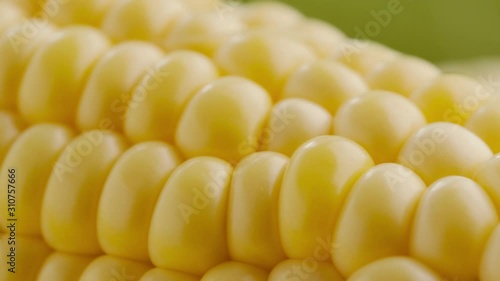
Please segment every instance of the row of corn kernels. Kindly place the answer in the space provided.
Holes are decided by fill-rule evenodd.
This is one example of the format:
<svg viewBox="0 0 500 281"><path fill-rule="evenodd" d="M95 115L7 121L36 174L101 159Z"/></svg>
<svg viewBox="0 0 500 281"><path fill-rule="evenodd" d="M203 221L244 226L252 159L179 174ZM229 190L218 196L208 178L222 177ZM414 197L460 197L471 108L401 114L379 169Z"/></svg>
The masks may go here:
<svg viewBox="0 0 500 281"><path fill-rule="evenodd" d="M143 42L128 42L110 47L106 38L96 30L84 27L70 27L53 34L51 40L40 48L38 44L45 40L33 40L16 53L9 38L18 32L22 33L22 27L3 37L0 44L5 60L2 69L0 98L3 108L19 111L29 123L56 122L78 127L81 131L93 129L109 129L124 133L133 142L160 140L175 144L186 157L210 155L234 162L257 150L270 150L290 155L301 144L312 137L332 133L353 139L369 151L377 163L394 161L401 146L412 133L429 121L450 121L464 125L482 137L496 153L500 150L498 123L500 102L491 102L495 98L484 86L472 79L455 75L442 75L413 93L411 100L401 96L401 92L369 92L368 87L358 74L337 62L326 60L309 63L297 69L286 81L279 102L273 105L268 92L258 84L237 76L221 77L215 64L203 55L188 51L174 51L163 57L162 51L153 45ZM386 87L373 87L398 91L394 81L407 81L419 68L421 61L404 57L392 60L380 71L372 75L390 82ZM393 71L407 79L386 79ZM267 73L265 64L257 73ZM38 32L40 36L48 40L44 32ZM405 66L406 71L394 71Z"/></svg>
<svg viewBox="0 0 500 281"><path fill-rule="evenodd" d="M245 281L273 281L294 280L317 281L344 281L330 264L307 259L301 260L286 260L278 264L270 273L254 266L237 262L224 262L210 269L202 278L191 275L164 269L154 268L150 265L110 256L91 257L74 255L56 252L51 253L49 248L42 241L35 238L24 237L18 240L22 243L22 260L16 268L16 278L2 276L2 280L45 281L66 281L71 280L94 281L120 280L137 281L159 281L163 280L180 281L218 281L222 280ZM439 276L426 266L411 258L403 257L390 257L368 264L347 280L352 281L361 281L365 280L378 281L392 280L409 281L439 281L446 280ZM498 247L500 239L500 228L496 231L494 244L489 245Z"/></svg>
<svg viewBox="0 0 500 281"><path fill-rule="evenodd" d="M483 280L488 280L487 271L497 272L494 256L485 245L491 232L498 224L497 214L500 209L499 173L500 157L493 155L485 143L463 127L449 123L434 123L421 129L405 144L399 157L405 166L387 163L375 166L369 154L355 142L339 136L321 136L306 142L289 158L276 152L257 152L246 157L235 167L220 159L209 157L196 157L184 162L172 146L158 142L144 142L129 148L124 138L112 132L93 130L77 136L63 125L41 124L29 128L16 138L3 162L0 180L7 181L7 169L17 169L19 174L16 186L18 233L25 235L42 235L49 245L59 251L80 254L95 255L104 252L111 255L144 261L150 260L158 267L176 270L200 276L215 265L230 259L270 269L285 258L304 259L318 256L325 261L324 244L331 245L331 260L343 276L349 276L368 263L390 256L411 255L432 267L443 276L474 280L480 273ZM7 208L3 208L2 223L8 217ZM7 206L6 198L0 197L1 206ZM474 178L477 183L463 176Z"/></svg>

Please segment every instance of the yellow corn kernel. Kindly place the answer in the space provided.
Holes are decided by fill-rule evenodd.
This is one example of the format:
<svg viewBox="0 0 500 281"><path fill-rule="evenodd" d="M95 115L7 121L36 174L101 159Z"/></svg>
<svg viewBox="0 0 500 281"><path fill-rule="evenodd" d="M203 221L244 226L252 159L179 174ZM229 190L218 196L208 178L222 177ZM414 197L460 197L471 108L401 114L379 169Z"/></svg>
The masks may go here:
<svg viewBox="0 0 500 281"><path fill-rule="evenodd" d="M286 258L280 241L278 220L280 187L284 171L288 162L288 158L280 154L272 152L257 152L243 159L236 167L234 171L229 194L228 213L228 239L227 243L231 259L259 266L266 269L271 269L279 262Z"/></svg>
<svg viewBox="0 0 500 281"><path fill-rule="evenodd" d="M106 180L99 204L97 220L97 227L99 242L105 252L110 255L149 262L148 247L147 242L151 217L158 197L168 177L175 167L179 165L181 160L174 148L166 144L155 142L145 142L134 146L124 153L117 161Z"/></svg>
<svg viewBox="0 0 500 281"><path fill-rule="evenodd" d="M155 268L150 270L143 275L139 281L166 281L164 280L173 281L198 281L201 280L197 277L183 273L177 272L175 271L162 269L158 268Z"/></svg>
<svg viewBox="0 0 500 281"><path fill-rule="evenodd" d="M392 162L396 161L399 152L401 148L414 132L426 125L426 120L421 111L409 100L395 93L377 90L368 93L352 99L344 104L338 111L334 119L333 130L336 135L343 136L355 141L366 149L370 154L376 163Z"/></svg>
<svg viewBox="0 0 500 281"><path fill-rule="evenodd" d="M218 79L205 87L193 97L185 109L180 119L176 133L176 144L183 154L189 158L197 156L215 156L230 162L234 162L255 151L256 147L255 141L264 125L271 108L271 100L267 92L257 84L244 78L233 76Z"/></svg>
<svg viewBox="0 0 500 281"><path fill-rule="evenodd" d="M79 280L82 281L99 281L116 280L139 281L141 277L149 270L152 269L150 265L109 256L100 256L91 262L89 266L84 271Z"/></svg>
<svg viewBox="0 0 500 281"><path fill-rule="evenodd" d="M472 177L474 172L479 165L493 156L492 152L484 142L478 137L466 129L456 124L443 122L438 122L427 125L416 132L403 146L398 157L398 161L416 172L428 185L444 176L457 175L468 177Z"/></svg>
<svg viewBox="0 0 500 281"><path fill-rule="evenodd" d="M56 252L51 254L45 261L41 270L36 280L39 281L68 281L79 280L80 277L85 269L90 263L92 261L92 257L83 256L79 256Z"/></svg>
<svg viewBox="0 0 500 281"><path fill-rule="evenodd" d="M127 42L115 46L111 49L98 61L91 74L85 87L78 106L77 117L77 124L81 131L106 128L118 131L122 130L127 107L132 94L132 90L143 75L148 75L146 70L162 57L162 51L155 46L145 42Z"/></svg>
<svg viewBox="0 0 500 281"><path fill-rule="evenodd" d="M97 236L97 211L99 199L105 180L115 161L126 148L126 143L121 137L109 132L94 130L83 134L74 139L63 151L55 164L51 175L49 179L42 205L41 218L43 237L51 247L59 251L78 254L99 254L101 250Z"/></svg>
<svg viewBox="0 0 500 281"><path fill-rule="evenodd" d="M404 281L444 281L448 280L441 277L430 268L416 260L406 257L392 257L376 261L364 267L351 276L347 281L387 281L391 280Z"/></svg>
<svg viewBox="0 0 500 281"><path fill-rule="evenodd" d="M284 28L291 27L298 24L304 17L300 12L289 5L275 1L270 1L266 2L262 1L261 2L249 3L237 8L238 16L242 18L245 23L251 28ZM215 0L223 2L225 0Z"/></svg>
<svg viewBox="0 0 500 281"><path fill-rule="evenodd" d="M361 77L356 73L343 65L332 61L319 61L313 63L307 64L301 67L290 76L285 85L283 91L282 98L288 98L295 97L307 99L320 105L326 109L334 116L341 105L350 99L368 91L368 87Z"/></svg>
<svg viewBox="0 0 500 281"><path fill-rule="evenodd" d="M88 27L80 26L74 26L62 30L53 34L48 42L39 48L28 66L20 87L18 103L20 112L25 119L31 123L50 122L56 122L64 124L73 125L75 120L75 113L85 79L90 69L97 60L109 47L110 43L99 30Z"/></svg>
<svg viewBox="0 0 500 281"><path fill-rule="evenodd" d="M334 247L332 255L333 261L337 269L345 276L349 276L362 267L370 263L385 257L408 254L408 243L413 216L421 196L426 189L426 185L416 174L406 167L396 164L388 163L376 166L366 172L355 184L347 199L337 223L332 246Z"/></svg>
<svg viewBox="0 0 500 281"><path fill-rule="evenodd" d="M9 169L16 169L15 185L15 192L13 195L16 199L15 213L19 220L17 223L17 233L25 235L39 236L41 234L40 223L40 213L42 206L42 200L48 180L54 164L60 153L73 137L74 133L65 127L51 124L42 124L31 127L23 132L16 140L10 149L3 162L0 178L1 182L7 183L9 179ZM1 218L9 218L9 213L6 207L1 210ZM0 206L7 206L7 196L0 196ZM7 184L3 184L0 188L4 194L10 194L7 188Z"/></svg>
<svg viewBox="0 0 500 281"><path fill-rule="evenodd" d="M342 63L359 73L362 77L366 78L370 74L381 67L388 62L400 55L398 52L375 42L363 41L352 39L348 39L346 38L340 45L337 59Z"/></svg>
<svg viewBox="0 0 500 281"><path fill-rule="evenodd" d="M116 0L65 0L63 1L45 0L45 4L42 10L47 11L51 11L50 15L52 21L59 25L84 24L99 27L105 15Z"/></svg>
<svg viewBox="0 0 500 281"><path fill-rule="evenodd" d="M485 105L480 108L473 114L470 117L467 121L464 126L477 135L484 141L487 143L494 153L500 153L500 102L495 102L490 104Z"/></svg>
<svg viewBox="0 0 500 281"><path fill-rule="evenodd" d="M16 114L12 113L8 111L0 111L0 163L3 162L4 158L12 144L16 138L21 132L25 127L25 125L21 118Z"/></svg>
<svg viewBox="0 0 500 281"><path fill-rule="evenodd" d="M500 251L500 226L497 226L489 238L487 243L483 254L481 260L479 272L479 276L481 281L496 281L500 275L500 265L499 261Z"/></svg>
<svg viewBox="0 0 500 281"><path fill-rule="evenodd" d="M150 41L158 43L168 34L174 23L186 10L183 1L173 0L166 1L162 0L116 0L104 18L101 29L115 41L132 40L139 40Z"/></svg>
<svg viewBox="0 0 500 281"><path fill-rule="evenodd" d="M464 124L471 115L483 105L486 105L492 98L492 94L482 85L477 81L468 77L456 74L445 74L423 87L421 87L411 95L411 99L422 111L429 122L436 122L441 121L452 122L460 125Z"/></svg>
<svg viewBox="0 0 500 281"><path fill-rule="evenodd" d="M124 130L127 137L134 142L139 142L153 140L161 140L173 143L176 128L181 114L191 97L204 86L218 77L218 70L209 58L197 53L189 51L176 51L170 53L152 67L152 71L147 73L136 86L134 90L126 112Z"/></svg>
<svg viewBox="0 0 500 281"><path fill-rule="evenodd" d="M240 281L267 281L268 274L266 271L254 266L242 263L231 261L222 263L214 267L204 274L201 281L219 281L223 280Z"/></svg>
<svg viewBox="0 0 500 281"><path fill-rule="evenodd" d="M276 103L273 108L269 120L260 137L260 142L264 150L275 151L290 156L294 153L297 148L305 142L315 137L330 134L331 130L332 118L328 111L322 107L310 101L298 98L289 98Z"/></svg>
<svg viewBox="0 0 500 281"><path fill-rule="evenodd" d="M441 179L432 184L424 194L418 207L413 224L410 245L410 251L411 255L424 262L437 270L446 277L450 279L457 278L457 280L470 281L477 280L480 259L487 239L493 229L498 223L498 218L491 200L478 184L468 178L457 176L450 176Z"/></svg>
<svg viewBox="0 0 500 281"><path fill-rule="evenodd" d="M316 255L321 249L322 245L327 244L328 251L330 251L330 242L337 216L347 195L355 181L367 170L373 166L373 161L368 154L362 147L350 140L336 136L321 136L304 143L293 155L284 175L280 198L280 234L285 252L289 258L304 258ZM325 259L319 261L325 261L330 258L327 254Z"/></svg>
<svg viewBox="0 0 500 281"><path fill-rule="evenodd" d="M244 76L257 82L269 91L274 100L278 100L284 85L288 77L298 68L304 64L309 63L315 60L315 54L311 49L301 42L280 34L265 32L260 32L254 33L250 32L240 36L236 36L220 47L215 56L215 60L220 66L224 72L231 74Z"/></svg>
<svg viewBox="0 0 500 281"><path fill-rule="evenodd" d="M24 20L27 15L25 11L21 8L16 3L4 1L0 1L0 37L4 34L10 26L14 25Z"/></svg>
<svg viewBox="0 0 500 281"><path fill-rule="evenodd" d="M0 69L0 109L17 110L17 101L20 83L26 68L37 48L44 43L47 39L56 29L50 24L33 19L14 26L9 29L9 33L0 38Z"/></svg>
<svg viewBox="0 0 500 281"><path fill-rule="evenodd" d="M499 215L500 215L500 167L500 154L496 154L495 156L488 160L480 164L479 168L475 172L473 178L477 183L479 183L488 194L489 195L497 210Z"/></svg>
<svg viewBox="0 0 500 281"><path fill-rule="evenodd" d="M163 45L166 49L170 50L187 49L199 52L212 57L216 50L234 34L241 32L245 28L240 19L229 13L223 15L213 11L205 12L187 14L180 18L172 29L168 37L164 40Z"/></svg>
<svg viewBox="0 0 500 281"><path fill-rule="evenodd" d="M431 82L439 76L441 72L436 66L420 58L407 56L401 56L389 61L372 72L371 74L367 75L367 80L371 88L395 92L404 96L408 97L416 90L420 88L424 85Z"/></svg>
<svg viewBox="0 0 500 281"><path fill-rule="evenodd" d="M219 159L210 157L198 157L186 161L173 172L162 191L156 205L151 222L149 237L149 252L152 261L156 266L184 272L196 275L201 275L214 266L228 259L226 244L226 221L228 193L232 170L231 165Z"/></svg>
<svg viewBox="0 0 500 281"><path fill-rule="evenodd" d="M316 52L317 56L321 58L331 58L340 55L342 40L345 40L345 35L338 29L325 22L313 19L308 19L300 22L296 25L290 27L290 33L296 36Z"/></svg>
<svg viewBox="0 0 500 281"><path fill-rule="evenodd" d="M305 259L292 259L286 260L277 265L271 272L268 279L270 281L344 281L344 280L331 263L317 261L315 258L310 257Z"/></svg>
<svg viewBox="0 0 500 281"><path fill-rule="evenodd" d="M42 239L26 236L15 235L15 239L11 234L2 234L0 237L0 253L2 253L0 259L2 266L0 272L0 280L5 281L26 281L35 280L45 260L50 255L51 250Z"/></svg>

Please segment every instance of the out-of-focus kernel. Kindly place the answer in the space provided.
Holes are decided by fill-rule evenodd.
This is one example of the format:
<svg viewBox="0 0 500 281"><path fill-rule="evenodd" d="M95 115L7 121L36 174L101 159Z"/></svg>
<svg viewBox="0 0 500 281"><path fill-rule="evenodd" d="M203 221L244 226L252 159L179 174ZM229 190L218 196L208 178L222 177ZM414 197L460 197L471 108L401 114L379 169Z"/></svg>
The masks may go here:
<svg viewBox="0 0 500 281"><path fill-rule="evenodd" d="M249 32L240 36L236 36L232 39L221 46L215 56L215 60L225 73L235 75L240 75L248 78L258 83L263 87L266 88L275 101L279 99L284 85L288 77L297 69L304 64L312 62L316 59L315 53L303 43L288 36L281 35L275 32Z"/></svg>
<svg viewBox="0 0 500 281"><path fill-rule="evenodd" d="M163 55L162 51L154 45L144 42L127 42L116 45L100 58L94 67L86 84L79 102L76 114L76 121L79 129L83 131L95 129L99 129L105 127L120 132L122 131L126 113L134 89L136 85L144 75L149 75L148 71Z"/></svg>
<svg viewBox="0 0 500 281"><path fill-rule="evenodd" d="M350 99L368 91L368 86L358 74L347 67L333 61L320 61L312 63L305 64L290 75L283 89L282 98L303 98L314 102L326 109L334 116L341 105Z"/></svg>
<svg viewBox="0 0 500 281"><path fill-rule="evenodd" d="M51 34L55 32L55 28L53 25L36 20L30 20L13 26L9 28L9 32L0 37L0 109L17 110L17 100L19 92L19 88L24 74L28 65L37 49L49 38ZM30 33L26 32L30 29Z"/></svg>
<svg viewBox="0 0 500 281"><path fill-rule="evenodd" d="M484 141L487 143L494 153L500 153L500 102L496 101L489 104L484 105L480 108L473 114L470 117L467 121L464 126L471 131L480 137Z"/></svg>
<svg viewBox="0 0 500 281"><path fill-rule="evenodd" d="M404 96L408 97L416 90L429 83L440 75L440 70L434 65L420 58L407 56L401 56L393 59L380 66L367 75L367 80L371 88L374 89L385 90L395 92Z"/></svg>
<svg viewBox="0 0 500 281"><path fill-rule="evenodd" d="M15 192L16 204L16 214L21 218L17 223L16 233L20 235L41 236L41 219L40 214L42 207L43 196L47 185L48 180L53 168L53 164L57 159L61 152L74 136L74 132L64 126L53 124L41 124L30 127L22 132L10 148L1 166L0 179L4 182L8 182L9 178L8 169L16 168L20 171L16 176ZM8 208L2 208L0 217L6 220L9 216ZM0 205L4 206L8 205L7 196L0 196ZM2 185L0 190L8 195L8 185Z"/></svg>
<svg viewBox="0 0 500 281"><path fill-rule="evenodd" d="M380 68L386 63L396 58L400 53L376 42L365 41L361 41L345 38L339 45L340 50L335 57L337 59L342 63L348 66L357 72L363 77L365 78L375 70Z"/></svg>
<svg viewBox="0 0 500 281"><path fill-rule="evenodd" d="M250 28L256 28L260 29L271 28L288 28L298 24L304 17L300 12L289 5L275 1L258 1L253 3L249 3L238 7L235 3L233 6L238 8L236 12ZM215 1L228 2L226 5L231 5L231 0L217 0ZM232 0L233 3L239 0Z"/></svg>
<svg viewBox="0 0 500 281"><path fill-rule="evenodd" d="M97 59L111 46L109 40L98 30L90 27L80 26L72 26L59 31L51 35L49 40L37 50L28 66L21 83L18 99L19 111L26 120L31 123L56 122L73 126L75 122L75 114L86 78Z"/></svg>
<svg viewBox="0 0 500 281"><path fill-rule="evenodd" d="M301 40L313 49L320 58L332 58L340 55L342 41L345 40L345 35L338 29L323 21L312 19L307 19L296 24L296 25L289 27L290 33L300 40Z"/></svg>
<svg viewBox="0 0 500 281"><path fill-rule="evenodd" d="M481 163L477 170L475 172L473 178L477 183L479 183L488 194L496 207L497 211L500 217L500 153L490 159Z"/></svg>
<svg viewBox="0 0 500 281"><path fill-rule="evenodd" d="M4 35L4 34L10 26L14 25L23 21L27 21L26 16L27 18L27 13L20 7L14 2L4 1L0 1L0 36Z"/></svg>
<svg viewBox="0 0 500 281"><path fill-rule="evenodd" d="M115 41L134 40L142 40L160 43L168 34L175 22L179 18L187 11L183 1L175 0L116 0L104 18L101 26L103 31Z"/></svg>
<svg viewBox="0 0 500 281"><path fill-rule="evenodd" d="M45 3L41 10L50 12L49 16L55 23L62 26L79 24L83 24L98 27L101 25L103 18L117 0L45 0Z"/></svg>
<svg viewBox="0 0 500 281"><path fill-rule="evenodd" d="M210 59L201 54L190 51L175 51L170 53L154 65L137 84L133 91L131 99L128 103L128 108L122 108L126 113L124 129L126 136L134 142L139 142L153 140L161 140L174 144L175 132L181 115L189 101L197 92L207 84L218 78L219 74L217 69Z"/></svg>
<svg viewBox="0 0 500 281"><path fill-rule="evenodd" d="M399 162L413 170L428 184L446 176L457 175L468 177L472 177L474 172L480 164L489 159L494 155L487 145L478 137L468 130L456 124L443 122L439 122L430 124L420 129L405 143L400 151L398 158Z"/></svg>
<svg viewBox="0 0 500 281"><path fill-rule="evenodd" d="M24 129L26 125L19 115L6 111L0 111L0 163L3 162L5 156L8 152L12 144L16 138Z"/></svg>
<svg viewBox="0 0 500 281"><path fill-rule="evenodd" d="M477 111L481 106L489 103L495 97L484 86L474 79L469 77L455 74L445 74L425 85L421 85L410 97L413 102L421 109L429 122L440 122L438 121L452 122L461 125L465 123L471 115Z"/></svg>
<svg viewBox="0 0 500 281"><path fill-rule="evenodd" d="M229 14L221 16L215 12L194 12L196 13L187 14L180 18L172 28L170 33L163 42L163 46L168 50L172 50L187 49L199 52L209 56L213 56L217 49L227 41L235 34L240 33L245 27L241 20L233 14Z"/></svg>

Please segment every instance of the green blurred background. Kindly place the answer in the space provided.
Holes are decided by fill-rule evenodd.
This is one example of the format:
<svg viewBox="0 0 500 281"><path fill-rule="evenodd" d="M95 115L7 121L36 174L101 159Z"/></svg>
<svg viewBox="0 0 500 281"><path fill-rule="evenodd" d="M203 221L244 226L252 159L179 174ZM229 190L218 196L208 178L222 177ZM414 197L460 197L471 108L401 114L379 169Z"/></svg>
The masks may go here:
<svg viewBox="0 0 500 281"><path fill-rule="evenodd" d="M390 22L385 27L381 27L377 35L369 38L381 42L395 49L422 57L435 62L466 59L500 55L500 0L280 0L296 7L306 15L327 20L353 38L356 34L356 26L364 31L368 23L375 20L373 14L383 10L388 11L390 6L399 4L401 13L392 14ZM372 23L370 27L376 30Z"/></svg>

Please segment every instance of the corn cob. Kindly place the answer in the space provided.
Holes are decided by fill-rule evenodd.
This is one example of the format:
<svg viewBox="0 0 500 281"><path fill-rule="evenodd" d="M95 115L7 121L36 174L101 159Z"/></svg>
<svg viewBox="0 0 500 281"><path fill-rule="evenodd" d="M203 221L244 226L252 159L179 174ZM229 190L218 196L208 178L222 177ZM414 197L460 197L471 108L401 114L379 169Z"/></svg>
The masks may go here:
<svg viewBox="0 0 500 281"><path fill-rule="evenodd" d="M296 151L290 160L278 153L262 152L251 154L233 169L224 161L208 157L195 157L181 165L174 150L158 142L140 143L121 155L124 150L122 140L113 134L90 131L75 138L64 148L51 172L41 207L42 236L55 249L76 254L99 254L103 250L108 254L148 262L148 252L154 265L200 276L219 263L229 259L234 259L270 269L287 256L319 263L329 262L331 253L333 262L343 276L349 276L365 265L386 257L408 254L427 262L446 276L453 276L457 271L448 271L432 261L466 260L472 275L477 273L471 260L479 262L488 234L498 224L497 211L483 188L465 177L443 177L425 191L425 184L414 172L397 164L382 164L373 167L367 152L350 140L335 136L317 137L307 142ZM29 155L22 155L25 147L33 147L33 142L38 143L41 150L44 146L40 136L46 136L46 143L58 138L60 127L41 124L29 129L18 138L4 162L4 169L17 154L18 161L29 159ZM319 191L325 192L331 189L300 190L300 183L310 183L311 178L318 177L314 186L326 186L321 182L324 175L338 181L345 177L346 183L336 183L341 189L329 199ZM270 228L281 234L269 241L270 245L283 245L283 249L276 248L273 260L264 263L263 259L271 253L268 246L250 256L251 251L263 246L254 235L268 237ZM471 232L456 231L455 239L462 239L463 250L474 249L474 254L465 251L464 255L443 257L447 248L457 252L455 240L447 241L446 231L452 231L454 226ZM255 189L272 169L270 187L279 188L279 200L268 191ZM81 161L74 171L60 170L59 165L72 158ZM312 202L316 204L305 207L311 215L322 213L322 219L301 215L293 209ZM30 205L22 195L19 199L19 213L28 207L36 214L36 206ZM42 182L48 178L41 173L30 172L25 178ZM360 172L353 170L353 179L346 178L346 168L352 169L354 162L359 161ZM432 222L434 217L444 217L452 224L424 225ZM329 167L336 167L324 161L337 158L339 172L332 173ZM438 237L438 229L442 229L442 239L430 244L428 236ZM156 201L155 211L141 211L140 206L147 206ZM275 214L261 228L262 214ZM419 253L427 248L435 253L433 259ZM244 189L252 188L254 194L237 196ZM157 178L148 182L155 168L159 169ZM149 231L149 251L145 251L145 240ZM186 267L181 260L198 260ZM50 160L42 157L39 161L50 167ZM29 234L26 229L20 224L18 233ZM307 227L292 228L298 223L311 225ZM455 195L458 201L448 208L443 203L452 204ZM150 195L145 194L147 185L152 189ZM124 186L128 188L127 196L122 195ZM458 212L470 212L458 217L454 215ZM61 186L72 186L71 190L65 191ZM166 179L164 191L158 191ZM246 233L256 233L245 240ZM75 198L78 202L68 202L68 198ZM282 169L273 162L280 160ZM141 163L153 161L144 168ZM140 172L132 177L130 170ZM464 241L477 241L470 246ZM301 196L292 196L293 192L300 192ZM315 161L324 168L314 167ZM464 274L465 281L473 278ZM339 205L340 212L331 207ZM415 211L418 216L411 222ZM364 218L360 210L366 210ZM326 216L328 208L332 215ZM359 253L366 253L364 259ZM245 212L244 205L249 205Z"/></svg>
<svg viewBox="0 0 500 281"><path fill-rule="evenodd" d="M71 1L53 20L64 28L57 30L45 21L30 23L44 28L35 39L19 44L21 54L8 49L13 34L22 35L26 23L15 25L24 16L37 13L6 2L14 17L0 15L0 27L12 25L0 40L2 63L0 67L0 109L20 112L24 122L8 111L2 112L0 157L3 161L1 179L6 183L11 166L19 170L17 189L19 244L32 245L20 250L19 275L3 275L10 280L94 280L240 280L474 280L493 281L499 278L498 177L497 135L484 128L496 128L487 116L496 116L493 98L478 82L461 76L442 74L431 64L373 44L353 54L343 53L342 44L352 44L332 27L307 19L290 8L277 4L253 4L240 7L226 6L214 13L211 1ZM1 199L2 223L8 218L6 197ZM70 254L52 253L44 241L26 236L42 236L52 249ZM2 239L2 252L10 252L5 235ZM450 123L425 123L429 122L448 121L467 126L471 131ZM103 29L75 26L83 23ZM140 39L151 43L122 42ZM282 111L293 117L283 121ZM131 26L131 17L141 24ZM22 133L25 121L31 126ZM457 106L468 107L457 113Z"/></svg>

